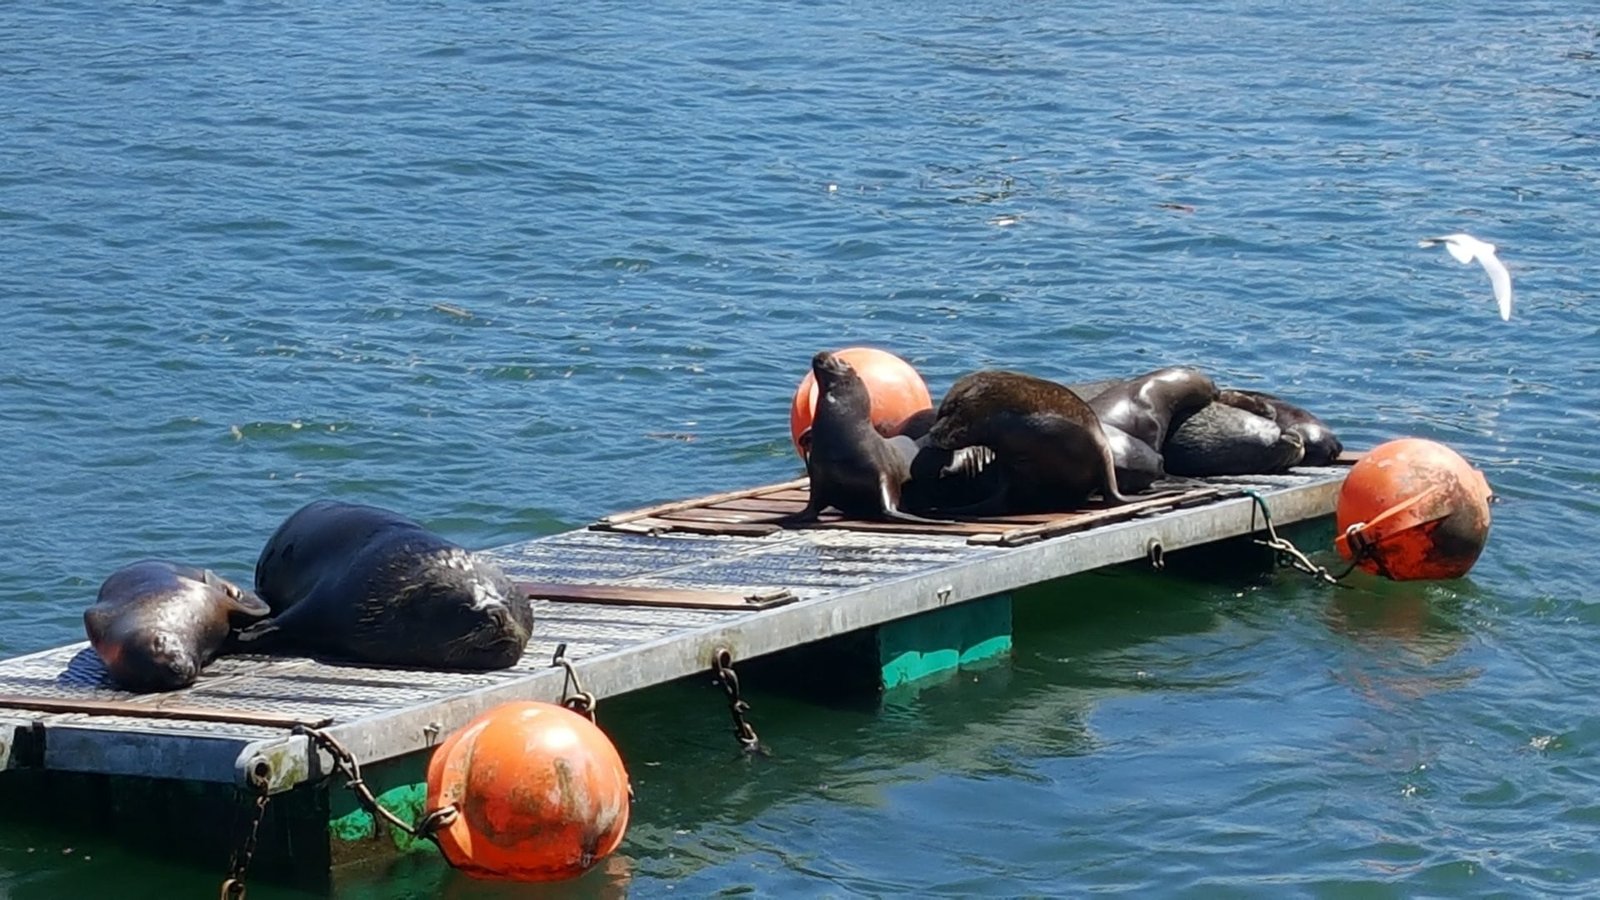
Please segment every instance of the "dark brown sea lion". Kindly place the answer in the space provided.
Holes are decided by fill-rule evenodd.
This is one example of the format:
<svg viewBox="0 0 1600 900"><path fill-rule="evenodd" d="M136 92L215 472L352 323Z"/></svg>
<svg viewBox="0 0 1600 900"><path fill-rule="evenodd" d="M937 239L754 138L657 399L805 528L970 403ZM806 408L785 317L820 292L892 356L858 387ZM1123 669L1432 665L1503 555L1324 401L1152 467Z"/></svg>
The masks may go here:
<svg viewBox="0 0 1600 900"><path fill-rule="evenodd" d="M212 571L166 561L146 560L120 568L101 584L96 603L83 613L88 639L118 685L140 692L173 690L193 684L201 670L220 651L233 627L268 616L270 609L258 597L215 575Z"/></svg>
<svg viewBox="0 0 1600 900"><path fill-rule="evenodd" d="M1158 451L1163 447L1172 422L1191 413L1216 399L1218 391L1212 380L1198 369L1186 367L1166 367L1125 380L1097 393L1088 401L1102 423L1115 427Z"/></svg>
<svg viewBox="0 0 1600 900"><path fill-rule="evenodd" d="M886 438L904 436L919 440L926 435L936 418L936 411L931 408L926 408L910 415L898 421L877 428L880 434Z"/></svg>
<svg viewBox="0 0 1600 900"><path fill-rule="evenodd" d="M1167 438L1162 450L1166 471L1171 474L1185 476L1263 474L1281 471L1299 462L1304 452L1304 442L1298 433L1281 431L1273 420L1218 402L1212 402L1177 422Z"/></svg>
<svg viewBox="0 0 1600 900"><path fill-rule="evenodd" d="M1217 399L1223 403L1253 412L1274 420L1281 430L1299 433L1305 447L1305 454L1299 465L1316 466L1331 465L1343 451L1342 444L1332 430L1315 415L1274 395L1262 392L1230 389L1221 391Z"/></svg>
<svg viewBox="0 0 1600 900"><path fill-rule="evenodd" d="M811 484L806 509L784 519L785 525L814 521L823 509L832 507L851 517L926 523L934 522L901 509L902 486L911 478L910 466L919 449L910 436L883 437L870 422L870 397L866 386L849 362L827 350L814 355L812 369L818 389L816 409L808 436L806 464Z"/></svg>
<svg viewBox="0 0 1600 900"><path fill-rule="evenodd" d="M927 442L946 451L979 445L992 449L1006 476L1005 507L1017 510L1052 510L1073 508L1095 490L1111 502L1129 501L1117 488L1113 450L1092 408L1068 387L1049 380L1017 372L986 370L960 377L941 401L936 421L927 436Z"/></svg>
<svg viewBox="0 0 1600 900"><path fill-rule="evenodd" d="M322 499L307 505L284 521L265 545L256 566L256 591L272 608L274 616L239 635L242 649L277 648L327 655L349 661L426 668L479 669L505 668L519 661L533 626L530 603L498 567L397 513L376 507Z"/></svg>

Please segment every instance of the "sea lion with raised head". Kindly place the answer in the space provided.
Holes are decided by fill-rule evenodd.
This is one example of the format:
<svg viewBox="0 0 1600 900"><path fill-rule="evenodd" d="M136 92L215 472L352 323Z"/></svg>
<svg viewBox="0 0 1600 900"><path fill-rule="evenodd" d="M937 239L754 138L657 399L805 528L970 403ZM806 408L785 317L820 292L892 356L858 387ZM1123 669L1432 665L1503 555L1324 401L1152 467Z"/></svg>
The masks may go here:
<svg viewBox="0 0 1600 900"><path fill-rule="evenodd" d="M1220 402L1212 402L1175 423L1162 449L1166 472L1176 475L1189 476L1264 474L1278 472L1298 463L1304 454L1304 442L1298 433L1282 431L1273 420Z"/></svg>
<svg viewBox="0 0 1600 900"><path fill-rule="evenodd" d="M347 661L423 668L492 669L509 667L520 659L533 626L530 601L497 566L395 512L376 507L322 499L306 505L285 520L266 543L256 565L256 591L272 608L274 616L240 634L240 647L278 648L326 655Z"/></svg>
<svg viewBox="0 0 1600 900"><path fill-rule="evenodd" d="M990 447L1005 475L1004 502L1005 509L1050 511L1072 508L1097 491L1109 501L1121 503L1130 500L1118 490L1113 450L1092 408L1067 386L1031 375L1001 370L983 370L958 378L944 397L925 441L946 451L975 446Z"/></svg>
<svg viewBox="0 0 1600 900"><path fill-rule="evenodd" d="M175 690L195 682L202 668L220 652L234 626L255 621L271 613L269 607L256 596L207 570L162 560L144 560L118 569L101 584L96 603L83 613L88 639L117 685L139 692Z"/></svg>
<svg viewBox="0 0 1600 900"><path fill-rule="evenodd" d="M813 357L812 368L818 390L816 408L806 443L806 465L810 482L808 502L804 510L782 520L786 525L814 521L823 509L832 507L851 517L923 523L935 522L901 510L901 489L911 477L910 466L918 451L917 442L904 434L885 439L870 422L870 398L867 387L851 365L838 355L824 350Z"/></svg>
<svg viewBox="0 0 1600 900"><path fill-rule="evenodd" d="M1263 392L1231 389L1219 392L1218 401L1274 420L1281 430L1294 432L1301 437L1305 448L1304 457L1298 464L1308 466L1321 466L1332 465L1344 450L1342 444L1333 431L1319 418L1308 411L1274 395Z"/></svg>
<svg viewBox="0 0 1600 900"><path fill-rule="evenodd" d="M1217 398L1217 388L1211 379L1198 369L1187 367L1167 367L1124 380L1098 392L1088 401L1102 423L1117 428L1159 452L1164 444L1172 422L1184 417Z"/></svg>

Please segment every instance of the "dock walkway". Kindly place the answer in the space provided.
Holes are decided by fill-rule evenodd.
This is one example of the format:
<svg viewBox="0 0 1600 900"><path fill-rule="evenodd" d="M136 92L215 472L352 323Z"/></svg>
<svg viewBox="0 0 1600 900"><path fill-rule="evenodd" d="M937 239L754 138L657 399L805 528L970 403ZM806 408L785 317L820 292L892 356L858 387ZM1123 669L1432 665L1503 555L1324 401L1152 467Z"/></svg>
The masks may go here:
<svg viewBox="0 0 1600 900"><path fill-rule="evenodd" d="M1097 568L1147 557L1154 541L1166 552L1257 532L1264 523L1248 490L1260 495L1278 525L1331 514L1346 468L1297 469L1282 475L1210 479L1207 487L1122 507L1053 516L1024 516L952 526L914 526L826 519L816 527L780 529L771 520L804 504L805 480L676 503L609 517L589 527L484 551L534 597L535 635L518 665L494 672L436 672L342 665L302 658L238 656L219 658L189 689L157 695L134 695L112 687L97 656L82 642L0 662L0 766L244 785L250 772L267 773L274 792L330 774L332 761L291 730L296 723L324 727L365 764L426 750L483 710L512 699L560 700L566 674L551 661L561 643L587 690L601 699L710 669L714 653L726 647L735 662Z"/></svg>

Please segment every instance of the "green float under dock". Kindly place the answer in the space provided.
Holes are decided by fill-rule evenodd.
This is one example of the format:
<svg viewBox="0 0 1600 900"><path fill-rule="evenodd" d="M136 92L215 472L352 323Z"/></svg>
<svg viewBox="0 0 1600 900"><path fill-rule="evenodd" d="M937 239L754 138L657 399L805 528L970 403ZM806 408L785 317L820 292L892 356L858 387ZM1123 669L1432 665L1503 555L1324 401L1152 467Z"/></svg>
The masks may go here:
<svg viewBox="0 0 1600 900"><path fill-rule="evenodd" d="M239 838L234 826L257 786L272 794L250 878L314 886L328 883L340 866L409 850L414 841L358 808L329 756L295 727L318 727L351 751L380 802L411 822L423 811L421 780L431 748L479 713L509 700L559 701L568 694L567 671L551 663L560 645L585 691L603 699L696 674L708 674L724 650L736 669L747 659L830 653L830 672L844 655L862 683L888 689L1011 653L1011 591L1079 573L1266 531L1263 504L1277 526L1330 516L1347 469L1341 465L1263 476L1216 478L1122 506L931 525L855 521L826 516L813 526L785 530L774 521L806 503L806 480L697 498L606 517L589 527L484 551L533 597L535 635L517 666L495 672L443 672L364 667L293 657L231 656L218 659L189 689L156 695L132 694L112 687L96 654L82 642L0 662L0 795L10 816L38 815L40 807L77 811L79 826L135 840L156 821L194 831L193 840L162 844L222 873Z"/></svg>

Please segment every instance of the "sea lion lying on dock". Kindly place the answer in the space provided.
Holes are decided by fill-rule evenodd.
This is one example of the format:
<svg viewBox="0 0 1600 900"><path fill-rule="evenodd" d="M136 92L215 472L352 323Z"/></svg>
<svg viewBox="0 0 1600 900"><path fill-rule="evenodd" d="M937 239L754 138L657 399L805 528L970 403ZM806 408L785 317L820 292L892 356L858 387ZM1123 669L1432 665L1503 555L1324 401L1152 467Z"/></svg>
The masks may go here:
<svg viewBox="0 0 1600 900"><path fill-rule="evenodd" d="M1162 451L1166 471L1172 475L1189 476L1265 474L1282 471L1298 463L1304 455L1304 442L1298 433L1281 431L1273 420L1220 402L1212 402L1178 422L1165 442Z"/></svg>
<svg viewBox="0 0 1600 900"><path fill-rule="evenodd" d="M948 452L979 445L991 449L1004 476L1003 496L982 505L1018 511L1049 511L1072 509L1096 491L1109 501L1124 503L1130 499L1118 490L1113 449L1093 409L1067 386L1035 376L1002 370L984 370L963 376L954 383L939 405L936 420L926 436L928 443Z"/></svg>
<svg viewBox="0 0 1600 900"><path fill-rule="evenodd" d="M530 602L498 567L393 511L364 505L322 499L309 504L287 518L269 539L256 564L256 591L272 607L273 617L239 634L239 649L279 648L323 654L349 661L423 668L492 669L509 667L519 661L533 626Z"/></svg>
<svg viewBox="0 0 1600 900"><path fill-rule="evenodd" d="M1229 389L1221 391L1217 399L1222 403L1244 409L1273 420L1282 431L1292 431L1300 436L1304 445L1304 456L1299 465L1322 466L1334 464L1344 447L1332 430L1319 418L1310 412L1279 397L1265 392Z"/></svg>
<svg viewBox="0 0 1600 900"><path fill-rule="evenodd" d="M83 613L88 639L115 683L130 690L144 692L174 690L191 685L203 667L219 654L235 625L255 621L271 613L262 599L205 569L159 560L144 560L118 569L101 584L96 603Z"/></svg>

